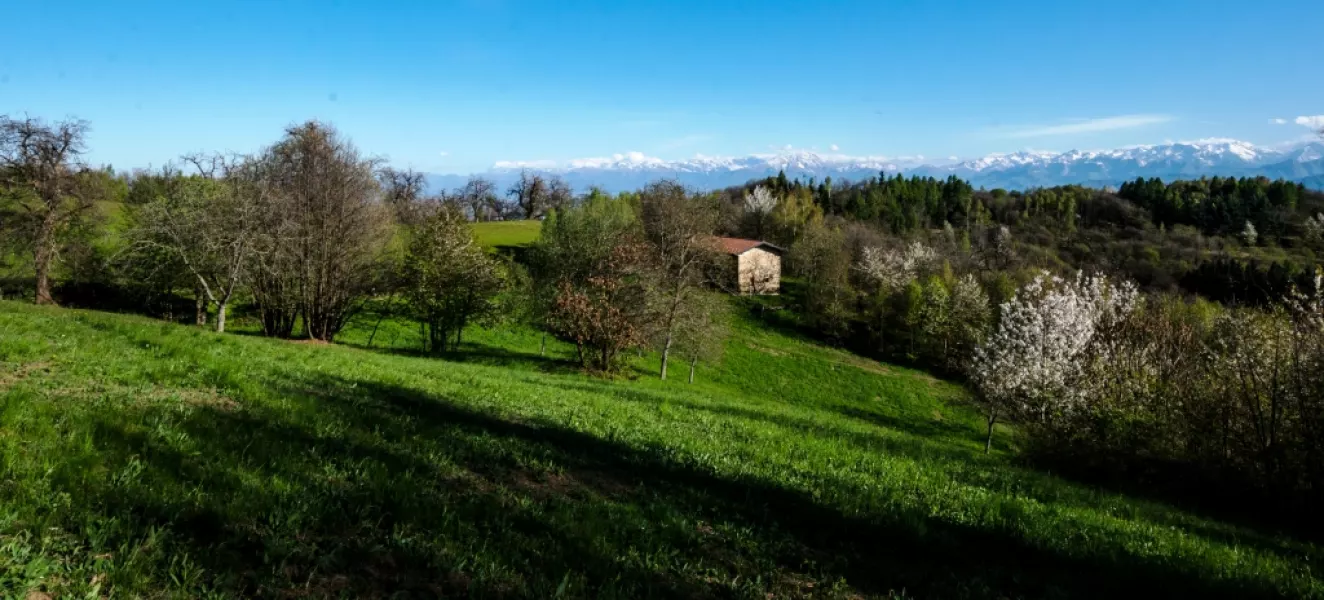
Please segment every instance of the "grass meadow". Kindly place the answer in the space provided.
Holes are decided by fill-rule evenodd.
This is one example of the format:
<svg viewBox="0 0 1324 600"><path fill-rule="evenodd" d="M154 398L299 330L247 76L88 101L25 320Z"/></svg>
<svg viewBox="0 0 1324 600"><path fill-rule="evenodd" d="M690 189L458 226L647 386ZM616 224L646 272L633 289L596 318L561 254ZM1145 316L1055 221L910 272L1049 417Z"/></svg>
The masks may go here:
<svg viewBox="0 0 1324 600"><path fill-rule="evenodd" d="M520 220L516 221L497 221L472 223L472 228L476 242L486 248L509 248L529 246L537 240L541 231L542 222L538 220Z"/></svg>
<svg viewBox="0 0 1324 600"><path fill-rule="evenodd" d="M1011 431L999 431L993 455L983 455L980 417L963 406L964 390L925 373L870 361L784 333L741 311L721 364L700 364L696 383L655 378L656 356L636 356L627 377L602 381L576 372L568 346L519 328L468 331L461 351L442 357L419 356L415 325L362 318L332 346L227 334L137 317L0 302L0 596L37 598L434 597L625 598L831 598L1320 597L1320 550L1312 543L1062 478L1018 464Z"/></svg>

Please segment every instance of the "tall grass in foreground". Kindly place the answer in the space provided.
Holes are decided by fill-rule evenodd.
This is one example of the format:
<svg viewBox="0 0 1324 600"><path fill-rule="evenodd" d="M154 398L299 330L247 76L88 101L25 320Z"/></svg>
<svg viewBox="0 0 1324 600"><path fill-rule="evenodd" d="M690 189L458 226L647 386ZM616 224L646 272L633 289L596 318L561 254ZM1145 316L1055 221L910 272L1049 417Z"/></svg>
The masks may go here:
<svg viewBox="0 0 1324 600"><path fill-rule="evenodd" d="M983 456L979 418L960 406L961 389L921 373L868 361L746 323L739 325L720 368L701 366L699 382L591 379L572 371L567 347L553 343L542 357L536 334L501 330L478 332L448 361L408 356L407 325L392 322L394 352L377 336L371 349L306 344L204 331L137 318L0 303L0 596L21 596L37 589L56 597L328 597L803 597L1309 597L1321 595L1319 550L1310 544L1016 467L1007 455ZM371 322L347 330L344 342L364 347ZM634 365L650 373L652 357Z"/></svg>

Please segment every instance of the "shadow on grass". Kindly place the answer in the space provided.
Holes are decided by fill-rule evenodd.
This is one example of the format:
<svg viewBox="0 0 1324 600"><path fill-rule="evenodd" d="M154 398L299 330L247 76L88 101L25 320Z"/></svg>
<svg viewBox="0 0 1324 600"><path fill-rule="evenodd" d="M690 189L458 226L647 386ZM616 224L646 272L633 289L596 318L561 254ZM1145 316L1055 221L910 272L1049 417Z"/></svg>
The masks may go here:
<svg viewBox="0 0 1324 600"><path fill-rule="evenodd" d="M627 401L656 406L667 405L682 406L692 410L764 423L788 429L807 435L828 437L845 440L858 447L887 454L893 454L919 460L937 459L953 461L971 461L983 459L973 449L949 443L941 439L932 440L908 436L890 436L883 434L854 431L813 420L771 411L740 407L728 404L722 405L696 402L646 391L623 388L589 382L566 382L546 384L557 388L576 391L585 391L612 396Z"/></svg>
<svg viewBox="0 0 1324 600"><path fill-rule="evenodd" d="M1239 526L1242 531L1238 534L1218 533L1214 536L1225 541L1264 548L1278 544L1274 537L1309 543L1324 542L1324 517L1320 515L1318 500L1299 493L1276 492L1253 485L1245 481L1220 477L1217 473L1183 461L1155 459L1142 460L1129 455L1113 457L1064 453L1035 452L1022 457L1020 462L1028 467L1052 473L1067 480L1166 505L1206 518ZM1319 566L1324 567L1324 556Z"/></svg>
<svg viewBox="0 0 1324 600"><path fill-rule="evenodd" d="M838 413L879 427L912 433L918 436L939 440L956 439L981 446L984 442L984 437L967 423L951 422L927 416L915 416L904 418L849 406L837 406L831 409ZM995 441L998 441L998 437L995 433Z"/></svg>
<svg viewBox="0 0 1324 600"><path fill-rule="evenodd" d="M160 414L100 423L95 443L124 462L139 460L146 465L136 480L106 481L83 499L95 509L140 529L159 527L172 555L188 555L205 567L210 587L239 595L398 597L476 596L715 597L834 595L830 587L842 578L856 592L872 596L903 588L922 597L1248 597L1272 593L1247 580L1212 582L1173 567L1124 556L1067 557L1030 546L1010 532L975 529L907 510L847 515L807 495L759 479L722 477L662 449L639 448L548 424L500 418L398 386L329 375L305 376L290 372L273 394L286 400L281 412L262 406L200 408L177 423L182 436L159 426Z"/></svg>
<svg viewBox="0 0 1324 600"><path fill-rule="evenodd" d="M535 353L515 351L497 346L465 341L459 350L437 353L433 353L413 348L395 348L353 343L343 344L345 346L389 355L436 359L451 362L471 363L514 368L521 370L530 370L551 373L568 373L581 371L579 364L573 360Z"/></svg>
<svg viewBox="0 0 1324 600"><path fill-rule="evenodd" d="M408 348L373 346L357 343L342 343L348 347L391 355L434 359L447 361L513 368L518 370L565 374L582 374L586 372L577 360L549 353L545 354L517 351L495 345L465 341L459 349L440 353L427 352L417 348ZM634 364L628 364L614 377L633 380L642 377L657 377L657 371Z"/></svg>
<svg viewBox="0 0 1324 600"><path fill-rule="evenodd" d="M530 244L503 244L492 246L492 251L497 254L508 257L515 262L526 266L531 265L534 258L534 247Z"/></svg>

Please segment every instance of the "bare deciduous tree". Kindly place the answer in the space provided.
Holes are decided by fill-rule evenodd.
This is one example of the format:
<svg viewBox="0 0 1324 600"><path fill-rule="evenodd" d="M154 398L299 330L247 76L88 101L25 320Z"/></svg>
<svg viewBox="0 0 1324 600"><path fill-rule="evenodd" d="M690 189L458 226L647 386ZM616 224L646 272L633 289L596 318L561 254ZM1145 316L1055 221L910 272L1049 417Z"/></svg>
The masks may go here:
<svg viewBox="0 0 1324 600"><path fill-rule="evenodd" d="M702 322L708 320L702 315L686 315L707 306L694 301L702 291L706 273L712 272L708 267L717 259L717 248L713 235L718 219L718 208L714 198L690 193L675 181L659 181L646 186L640 193L641 220L651 256L650 261L656 270L656 277L661 358L660 377L666 379L669 359L677 332L683 321Z"/></svg>
<svg viewBox="0 0 1324 600"><path fill-rule="evenodd" d="M208 179L216 179L225 176L230 170L234 162L238 161L220 153L194 152L182 156L181 160L190 165L196 170L198 175Z"/></svg>
<svg viewBox="0 0 1324 600"><path fill-rule="evenodd" d="M86 149L85 140L89 125L84 121L70 120L49 124L34 118L13 119L0 115L0 184L15 197L22 235L30 244L33 253L37 304L55 304L51 292L51 270L58 257L58 237L61 231L81 215L92 208L98 196L96 187L87 185L85 175L88 170L81 158Z"/></svg>
<svg viewBox="0 0 1324 600"><path fill-rule="evenodd" d="M573 191L569 184L559 176L553 175L547 178L547 198L545 211L560 210L567 208L574 203L574 196Z"/></svg>
<svg viewBox="0 0 1324 600"><path fill-rule="evenodd" d="M542 217L548 209L549 193L548 181L541 175L527 170L522 170L519 178L506 193L513 198L521 216L525 219L533 219Z"/></svg>
<svg viewBox="0 0 1324 600"><path fill-rule="evenodd" d="M477 222L493 220L501 216L501 202L496 192L496 186L491 180L478 176L471 176L463 188L459 189L456 194L468 212L472 220Z"/></svg>
<svg viewBox="0 0 1324 600"><path fill-rule="evenodd" d="M694 382L699 361L716 362L723 356L729 333L729 304L724 294L711 291L699 291L688 300L687 310L680 313L674 324L674 332L673 353L689 359L689 384Z"/></svg>
<svg viewBox="0 0 1324 600"><path fill-rule="evenodd" d="M309 338L330 342L371 288L381 269L375 269L390 235L390 212L379 200L381 190L375 177L377 162L361 155L357 148L331 126L313 121L288 128L285 137L266 152L258 169L270 201L265 202L262 251L269 255L254 285L259 303L275 303L262 309L276 316L277 334L288 333L291 303L296 306Z"/></svg>
<svg viewBox="0 0 1324 600"><path fill-rule="evenodd" d="M409 224L414 224L421 219L419 204L424 198L426 183L424 174L411 169L401 170L390 167L384 167L378 171L378 177L382 187L383 197L387 205L391 208L398 222Z"/></svg>

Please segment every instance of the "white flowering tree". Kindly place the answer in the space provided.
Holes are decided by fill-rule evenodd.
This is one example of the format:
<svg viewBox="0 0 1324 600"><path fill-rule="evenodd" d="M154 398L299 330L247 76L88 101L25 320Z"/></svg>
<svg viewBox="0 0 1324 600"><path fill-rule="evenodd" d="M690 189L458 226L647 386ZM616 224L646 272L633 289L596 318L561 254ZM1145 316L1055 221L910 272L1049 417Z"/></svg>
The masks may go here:
<svg viewBox="0 0 1324 600"><path fill-rule="evenodd" d="M863 282L862 288L874 294L874 307L871 318L880 349L889 326L890 319L899 304L903 312L902 319L910 333L912 352L914 348L916 327L921 316L919 310L922 300L922 291L922 286L912 285L923 275L932 271L938 260L938 255L933 249L918 240L903 248L891 249L873 246L863 248L857 261L852 266L852 270L860 275ZM891 302L899 292L905 292L898 303Z"/></svg>
<svg viewBox="0 0 1324 600"><path fill-rule="evenodd" d="M1241 233L1240 236L1247 246L1254 246L1258 238L1258 234L1256 229L1251 221L1247 220Z"/></svg>
<svg viewBox="0 0 1324 600"><path fill-rule="evenodd" d="M750 221L756 238L762 239L765 233L773 212L778 204L778 200L769 189L763 186L756 186L752 192L745 193L744 206L747 217Z"/></svg>
<svg viewBox="0 0 1324 600"><path fill-rule="evenodd" d="M860 260L855 264L855 269L880 290L885 292L902 288L933 267L938 259L937 253L930 247L916 240L903 249L886 249L878 247L867 247L862 250Z"/></svg>
<svg viewBox="0 0 1324 600"><path fill-rule="evenodd" d="M1324 213L1320 213L1314 216L1308 216L1303 224L1304 236L1308 241L1316 242L1324 240Z"/></svg>
<svg viewBox="0 0 1324 600"><path fill-rule="evenodd" d="M999 418L1012 415L1029 420L1047 421L1055 416L1078 410L1086 399L1080 380L1087 358L1097 358L1097 349L1092 347L1096 334L1119 321L1133 310L1137 303L1138 293L1134 284L1127 282L1115 285L1102 275L1086 276L1078 273L1071 281L1042 273L1000 307L1000 319L996 329L985 343L976 348L970 366L969 375L986 413L987 430L986 453L991 445L993 428Z"/></svg>

